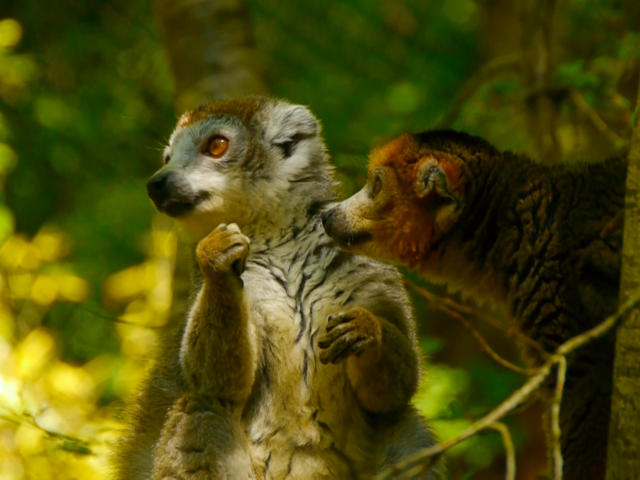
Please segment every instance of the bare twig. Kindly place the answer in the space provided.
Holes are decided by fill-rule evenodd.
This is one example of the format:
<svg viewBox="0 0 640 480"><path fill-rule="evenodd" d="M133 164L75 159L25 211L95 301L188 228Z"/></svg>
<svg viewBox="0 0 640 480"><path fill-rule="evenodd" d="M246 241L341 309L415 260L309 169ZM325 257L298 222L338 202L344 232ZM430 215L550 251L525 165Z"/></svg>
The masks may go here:
<svg viewBox="0 0 640 480"><path fill-rule="evenodd" d="M587 102L581 92L575 89L570 89L569 94L571 100L579 111L587 118L596 129L600 133L615 147L613 148L620 150L628 145L628 141L626 140L609 127L599 114Z"/></svg>
<svg viewBox="0 0 640 480"><path fill-rule="evenodd" d="M438 128L446 128L450 127L457 117L465 104L475 93L479 88L494 78L504 73L518 71L521 65L521 56L518 54L511 54L499 57L493 59L478 69L463 85L452 102L449 110L438 123Z"/></svg>
<svg viewBox="0 0 640 480"><path fill-rule="evenodd" d="M479 342L491 357L498 363L513 371L526 375L531 375L535 373L535 369L528 369L520 367L502 358L496 353L473 327L469 321L465 316L470 316L480 319L504 332L506 325L490 316L474 309L466 305L461 304L450 298L436 295L405 278L405 285L413 290L421 296L429 303L429 307L443 312L459 320L464 326L470 330L473 335ZM507 332L507 336L515 336L524 343L536 349L544 358L550 356L540 344L516 329L509 328Z"/></svg>
<svg viewBox="0 0 640 480"><path fill-rule="evenodd" d="M477 330L473 327L469 321L456 311L452 310L448 312L448 314L459 321L463 326L469 330L472 335L478 342L485 351L495 362L508 369L516 373L528 376L535 374L538 371L534 368L526 368L516 365L500 356L488 343Z"/></svg>
<svg viewBox="0 0 640 480"><path fill-rule="evenodd" d="M534 392L538 390L549 375L553 366L567 361L565 356L593 340L602 336L610 330L625 316L633 309L640 305L640 295L636 295L633 299L624 304L616 313L606 318L602 323L561 344L553 355L549 357L536 373L499 405L458 435L446 441L423 450L407 458L381 473L379 477L381 480L397 478L408 470L413 469L430 457L438 456L447 450L490 426L498 421L527 399ZM564 374L564 367L559 367L559 373Z"/></svg>
<svg viewBox="0 0 640 480"><path fill-rule="evenodd" d="M89 447L91 443L89 441L51 430L41 426L33 416L29 414L21 415L13 414L15 415L10 415L0 414L0 420L2 420L17 425L21 425L25 424L33 427L39 430L49 437L62 442L66 444L70 443L79 447L75 450L82 450L82 454L89 454L93 453Z"/></svg>
<svg viewBox="0 0 640 480"><path fill-rule="evenodd" d="M515 454L515 449L509 429L503 422L496 422L488 427L500 432L505 450L506 463L505 476L505 480L515 480L516 467Z"/></svg>
<svg viewBox="0 0 640 480"><path fill-rule="evenodd" d="M552 464L553 480L562 480L563 460L561 446L560 410L567 369L566 359L563 355L558 357L557 378L551 405L551 438Z"/></svg>
<svg viewBox="0 0 640 480"><path fill-rule="evenodd" d="M159 330L164 328L166 325L147 325L135 322L132 322L124 319L120 316L112 315L94 310L82 305L76 305L73 307L77 310L80 310L96 317L101 318L107 320L111 322L125 325L138 327L148 329L155 329Z"/></svg>

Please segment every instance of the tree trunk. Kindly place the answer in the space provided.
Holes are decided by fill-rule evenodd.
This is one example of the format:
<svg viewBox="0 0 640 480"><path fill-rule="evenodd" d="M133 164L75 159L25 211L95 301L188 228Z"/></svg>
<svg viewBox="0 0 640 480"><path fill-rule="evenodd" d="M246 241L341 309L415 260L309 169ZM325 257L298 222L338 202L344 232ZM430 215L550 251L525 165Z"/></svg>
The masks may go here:
<svg viewBox="0 0 640 480"><path fill-rule="evenodd" d="M174 77L177 96L176 103L179 111L194 107L205 101L222 97L266 93L266 87L262 81L249 14L244 0L158 0L155 5L156 14L163 33L165 47Z"/></svg>
<svg viewBox="0 0 640 480"><path fill-rule="evenodd" d="M263 81L247 6L245 0L156 0L155 13L162 32L166 51L174 79L176 91L176 107L179 114L200 104L217 98L266 93L267 89ZM192 259L192 248L181 241L178 248L174 277L171 321L184 318L192 289L191 269ZM168 220L159 220L160 228L170 228Z"/></svg>
<svg viewBox="0 0 640 480"><path fill-rule="evenodd" d="M607 462L607 480L637 479L640 474L640 310L636 309L625 318L617 330L612 399ZM620 300L623 304L640 291L640 123L637 116L640 111L640 85L639 85L635 119L629 156L626 190Z"/></svg>

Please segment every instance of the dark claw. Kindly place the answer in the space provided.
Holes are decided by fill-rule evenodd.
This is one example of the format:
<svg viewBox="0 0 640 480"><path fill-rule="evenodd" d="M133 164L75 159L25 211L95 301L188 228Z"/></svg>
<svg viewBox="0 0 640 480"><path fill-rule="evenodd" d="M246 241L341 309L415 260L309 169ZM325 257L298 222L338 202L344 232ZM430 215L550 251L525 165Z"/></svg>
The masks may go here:
<svg viewBox="0 0 640 480"><path fill-rule="evenodd" d="M337 341L340 337L345 335L355 329L355 326L347 324L342 324L344 325L339 325L333 329L328 331L317 344L322 348L326 348L330 346L333 342Z"/></svg>

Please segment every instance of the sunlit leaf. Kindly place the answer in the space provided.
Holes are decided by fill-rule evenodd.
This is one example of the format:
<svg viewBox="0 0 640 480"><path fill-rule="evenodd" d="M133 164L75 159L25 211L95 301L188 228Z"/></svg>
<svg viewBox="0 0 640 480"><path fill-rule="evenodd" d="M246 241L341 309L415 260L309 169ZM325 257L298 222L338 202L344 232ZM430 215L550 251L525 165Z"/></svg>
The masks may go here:
<svg viewBox="0 0 640 480"><path fill-rule="evenodd" d="M55 341L51 333L43 328L38 328L31 331L17 346L15 351L16 365L16 372L19 377L28 378L37 376L42 370L51 360L54 356L55 352Z"/></svg>
<svg viewBox="0 0 640 480"><path fill-rule="evenodd" d="M21 26L15 19L9 18L4 19L0 20L0 48L7 48L12 47L16 45L21 41L23 31Z"/></svg>

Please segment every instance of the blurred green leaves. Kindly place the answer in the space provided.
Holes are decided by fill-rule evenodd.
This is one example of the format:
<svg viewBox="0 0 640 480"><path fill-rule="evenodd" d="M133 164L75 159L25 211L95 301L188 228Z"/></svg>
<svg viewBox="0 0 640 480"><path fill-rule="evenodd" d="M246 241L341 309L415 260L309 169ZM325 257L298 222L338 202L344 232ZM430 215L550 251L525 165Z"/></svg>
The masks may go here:
<svg viewBox="0 0 640 480"><path fill-rule="evenodd" d="M56 361L86 365L86 372L60 367L53 376L79 388L88 371L100 403L118 403L125 391L133 391L151 344L149 329L120 325L113 317L122 310L127 319L146 322L160 318L158 297L166 294L149 287L150 274L166 278L166 259L153 248L163 240L147 240L152 209L144 190L144 181L160 164L160 153L177 117L173 109L173 86L149 1L138 0L64 2L56 4L54 15L27 2L9 1L0 6L0 245L9 238L42 238L43 225L55 225L64 232L69 254L30 289L37 276L16 275L12 285L29 285L25 295L36 294L15 322L0 310L5 331L30 327L39 333L34 345L56 345ZM320 119L344 194L358 190L364 182L369 147L401 131L419 131L434 127L447 114L462 85L489 59L490 38L506 50L519 48L507 42L508 25L492 31L483 24L493 2L466 0L435 2L412 0L298 2L293 0L248 0L265 77L273 93L310 106ZM640 59L640 36L633 1L569 0L558 3L555 84L562 91L578 90L588 104L621 136L632 120L630 93L638 88L632 65ZM468 355L458 336L445 338L431 332L421 337L422 351L431 357L415 403L430 416L441 439L450 438L505 397L521 380L497 366ZM485 137L502 149L528 151L531 141L522 107L527 97L515 68L477 85L456 116L452 126ZM562 140L578 160L593 150L595 135L561 94ZM502 451L497 434L488 433L458 446L451 454L472 471L485 466ZM52 301L52 276L72 271L87 282L84 303ZM18 445L34 451L41 443L37 428L20 428ZM438 321L422 303L415 308L423 328ZM112 285L121 283L146 288L128 297ZM69 442L62 448L84 454L82 443ZM34 462L35 472L49 468Z"/></svg>

